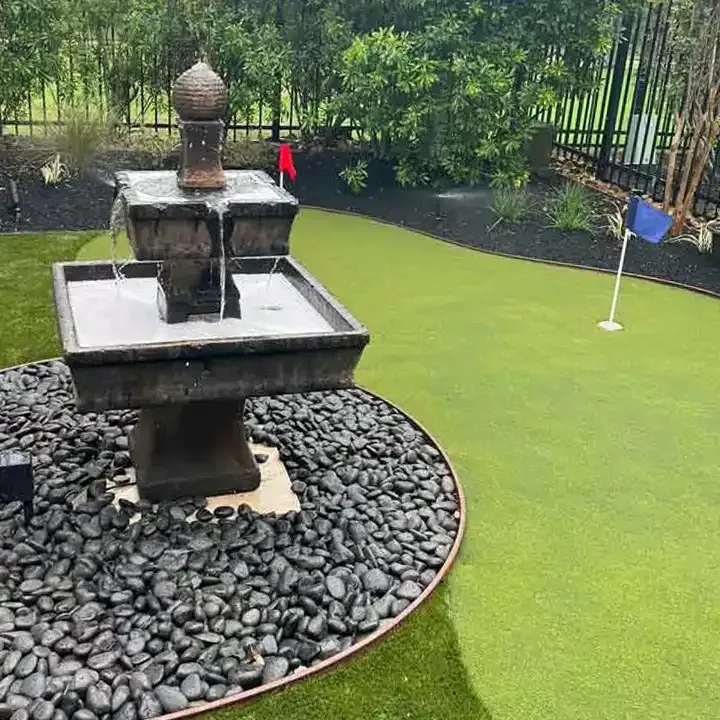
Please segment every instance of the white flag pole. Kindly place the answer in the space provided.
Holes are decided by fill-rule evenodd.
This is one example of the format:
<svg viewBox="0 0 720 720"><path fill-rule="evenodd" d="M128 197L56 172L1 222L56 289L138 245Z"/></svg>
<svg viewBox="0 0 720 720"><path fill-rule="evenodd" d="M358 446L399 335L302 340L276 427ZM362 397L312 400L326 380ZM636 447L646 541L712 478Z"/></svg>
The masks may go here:
<svg viewBox="0 0 720 720"><path fill-rule="evenodd" d="M284 171L281 170L280 172L279 181L279 185L282 190L284 187Z"/></svg>
<svg viewBox="0 0 720 720"><path fill-rule="evenodd" d="M610 313L609 319L598 324L599 327L607 331L615 331L622 330L623 326L614 320L618 299L621 279L628 242L631 233L630 229L625 229L624 237L619 264L616 278L612 303Z"/></svg>

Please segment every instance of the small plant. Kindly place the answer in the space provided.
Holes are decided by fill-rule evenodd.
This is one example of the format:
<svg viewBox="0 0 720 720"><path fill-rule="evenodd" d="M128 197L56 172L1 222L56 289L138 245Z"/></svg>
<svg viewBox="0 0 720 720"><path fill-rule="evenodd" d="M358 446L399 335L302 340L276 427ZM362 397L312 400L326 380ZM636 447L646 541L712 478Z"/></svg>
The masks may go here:
<svg viewBox="0 0 720 720"><path fill-rule="evenodd" d="M367 162L363 160L359 160L349 164L338 174L346 183L353 194L359 194L362 189L366 187L368 175Z"/></svg>
<svg viewBox="0 0 720 720"><path fill-rule="evenodd" d="M625 230L624 213L627 207L623 208L616 204L613 211L606 216L606 235L619 244L623 242Z"/></svg>
<svg viewBox="0 0 720 720"><path fill-rule="evenodd" d="M516 224L525 218L530 206L527 195L524 189L518 189L506 187L494 191L491 209L495 216L496 220L492 227L502 222L510 224Z"/></svg>
<svg viewBox="0 0 720 720"><path fill-rule="evenodd" d="M591 231L592 223L595 216L595 211L591 197L588 191L584 186L573 183L567 183L560 188L555 189L549 196L545 209L547 215L553 227L567 231Z"/></svg>
<svg viewBox="0 0 720 720"><path fill-rule="evenodd" d="M696 233L688 233L671 238L668 242L688 242L694 245L701 254L708 254L713 251L714 233L720 231L720 219L716 219L704 223L700 223Z"/></svg>
<svg viewBox="0 0 720 720"><path fill-rule="evenodd" d="M75 108L64 113L62 124L54 134L54 147L71 169L82 170L88 167L96 156L102 145L108 141L116 125L112 117L88 114L83 110Z"/></svg>
<svg viewBox="0 0 720 720"><path fill-rule="evenodd" d="M69 175L67 167L61 160L59 153L56 153L54 157L41 167L41 174L46 185L56 186Z"/></svg>
<svg viewBox="0 0 720 720"><path fill-rule="evenodd" d="M491 176L490 186L497 189L504 188L508 188L519 190L523 188L529 180L530 175L526 166L527 162L523 156L513 155L509 155L497 164Z"/></svg>

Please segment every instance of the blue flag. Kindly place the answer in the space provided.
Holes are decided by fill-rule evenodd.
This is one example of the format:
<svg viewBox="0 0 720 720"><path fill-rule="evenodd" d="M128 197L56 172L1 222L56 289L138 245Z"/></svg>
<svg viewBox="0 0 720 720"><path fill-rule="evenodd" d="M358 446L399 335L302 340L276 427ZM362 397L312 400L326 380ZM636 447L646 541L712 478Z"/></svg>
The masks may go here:
<svg viewBox="0 0 720 720"><path fill-rule="evenodd" d="M647 241L655 244L660 243L672 224L672 217L644 201L636 195L631 195L628 202L626 226L629 231Z"/></svg>

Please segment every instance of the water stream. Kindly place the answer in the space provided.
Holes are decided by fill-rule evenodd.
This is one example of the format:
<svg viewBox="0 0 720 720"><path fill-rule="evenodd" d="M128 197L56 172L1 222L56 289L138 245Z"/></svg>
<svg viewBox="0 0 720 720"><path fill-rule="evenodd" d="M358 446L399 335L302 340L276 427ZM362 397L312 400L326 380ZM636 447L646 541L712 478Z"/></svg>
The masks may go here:
<svg viewBox="0 0 720 720"><path fill-rule="evenodd" d="M226 286L227 264L224 231L224 220L228 205L227 200L222 200L218 202L207 201L207 206L210 212L215 211L218 217L218 232L220 259L220 309L218 322L222 322L225 313L226 297Z"/></svg>
<svg viewBox="0 0 720 720"><path fill-rule="evenodd" d="M280 256L275 257L275 258L266 282L264 292L265 298L262 307L263 309L273 311L278 311L282 309L282 306L276 303L274 304L270 302L270 289L272 280L280 260Z"/></svg>
<svg viewBox="0 0 720 720"><path fill-rule="evenodd" d="M112 205L109 224L111 241L111 261L113 273L117 282L123 278L122 269L118 266L117 255L117 241L118 233L122 231L125 227L125 218L126 212L124 195L120 192L115 198Z"/></svg>

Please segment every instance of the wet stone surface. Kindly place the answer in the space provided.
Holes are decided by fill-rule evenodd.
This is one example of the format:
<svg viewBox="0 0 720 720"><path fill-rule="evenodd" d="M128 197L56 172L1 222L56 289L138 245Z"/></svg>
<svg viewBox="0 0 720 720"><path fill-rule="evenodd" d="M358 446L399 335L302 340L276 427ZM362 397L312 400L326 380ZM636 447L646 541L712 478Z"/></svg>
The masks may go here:
<svg viewBox="0 0 720 720"><path fill-rule="evenodd" d="M459 506L450 472L437 449L406 418L383 402L358 390L256 399L246 405L246 425L254 441L278 448L302 507L298 513L258 516L246 506L209 513L202 497L164 505L114 500L113 487L127 482L128 438L137 417L133 411L77 414L69 374L63 363L53 362L0 372L0 451L23 448L32 454L36 484L35 517L26 529L20 504L0 504L0 716L43 720L136 720L184 709L282 679L297 670L329 659L407 608L433 580L449 554L458 529Z"/></svg>

